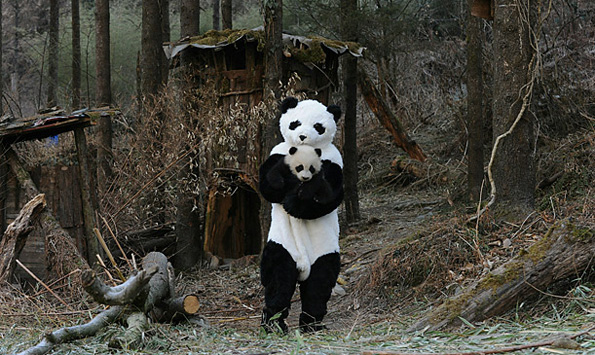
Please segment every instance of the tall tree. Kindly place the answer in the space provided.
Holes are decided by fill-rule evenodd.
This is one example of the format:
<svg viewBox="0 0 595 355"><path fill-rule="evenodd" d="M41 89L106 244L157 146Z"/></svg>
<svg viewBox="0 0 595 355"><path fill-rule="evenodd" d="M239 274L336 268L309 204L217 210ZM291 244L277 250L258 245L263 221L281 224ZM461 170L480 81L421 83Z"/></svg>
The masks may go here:
<svg viewBox="0 0 595 355"><path fill-rule="evenodd" d="M50 14L49 37L48 66L48 75L47 98L47 107L52 107L57 104L56 95L56 90L58 78L59 35L59 0L50 0Z"/></svg>
<svg viewBox="0 0 595 355"><path fill-rule="evenodd" d="M482 40L481 32L482 20L475 16L471 15L471 10L474 0L468 0L468 5L469 11L467 25L467 68L466 72L467 90L467 116L468 138L468 157L467 178L468 196L470 200L475 202L479 201L484 176L483 143L484 139L483 132L483 103L482 54Z"/></svg>
<svg viewBox="0 0 595 355"><path fill-rule="evenodd" d="M283 25L283 0L262 0L262 11L264 18L265 46L264 51L265 72L263 100L271 102L278 102L281 94L282 65L283 53L282 33ZM281 138L278 126L279 117L272 116L268 121L264 122L262 129L261 154L262 161L267 158L269 153L276 144L280 142ZM268 230L270 225L270 214L271 206L267 203L263 203L261 209L260 215L261 225L261 229L265 234Z"/></svg>
<svg viewBox="0 0 595 355"><path fill-rule="evenodd" d="M71 13L72 35L72 105L73 109L77 109L80 107L81 91L81 56L80 33L80 15L79 6L80 0L71 0Z"/></svg>
<svg viewBox="0 0 595 355"><path fill-rule="evenodd" d="M195 36L199 34L200 30L200 0L181 0L180 7L180 21L181 37L191 36Z"/></svg>
<svg viewBox="0 0 595 355"><path fill-rule="evenodd" d="M0 19L0 117L4 114L3 105L3 72L2 68L3 60L2 54L3 50L2 43L3 34L2 23L2 19ZM2 14L2 1L0 1L0 14ZM1 227L3 231L3 224L4 226L3 222L0 226Z"/></svg>
<svg viewBox="0 0 595 355"><path fill-rule="evenodd" d="M176 235L177 239L175 256L173 260L174 267L179 270L185 270L194 266L203 256L204 245L203 236L201 232L199 211L195 208L198 199L190 190L187 182L190 175L200 173L197 171L193 171L190 159L198 160L196 156L182 160L182 166L178 174L178 185L176 203ZM182 76L182 102L183 112L188 122L197 119L195 112L196 107L195 98L192 92L192 79L194 72L191 60L187 60L187 53L182 52L181 56ZM199 21L200 9L198 0L181 0L181 37L199 35ZM189 124L190 128L195 124Z"/></svg>
<svg viewBox="0 0 595 355"><path fill-rule="evenodd" d="M219 30L220 28L220 1L218 0L212 0L212 13L213 11L212 18L212 26L214 30Z"/></svg>
<svg viewBox="0 0 595 355"><path fill-rule="evenodd" d="M528 111L533 87L535 61L532 61L536 47L531 38L535 0L526 1L510 0L496 0L493 29L494 69L493 133L495 138L490 171L493 177L493 193L496 204L515 210L529 210L534 207L535 175L535 135L532 118Z"/></svg>
<svg viewBox="0 0 595 355"><path fill-rule="evenodd" d="M344 176L345 194L344 198L346 213L346 219L349 224L360 219L359 201L357 184L358 180L357 126L357 58L348 54L343 57L343 82L345 113L344 124L344 143L343 147L344 159ZM357 0L341 0L340 4L341 8L341 36L344 41L357 41L357 15L358 11L357 4Z"/></svg>
<svg viewBox="0 0 595 355"><path fill-rule="evenodd" d="M110 23L109 0L96 0L95 5L96 41L96 104L99 106L106 106L110 105L112 101L111 82L110 41ZM112 127L111 116L107 115L99 118L98 125L99 145L97 149L97 179L99 191L104 192L108 189L108 184L112 175Z"/></svg>
<svg viewBox="0 0 595 355"><path fill-rule="evenodd" d="M233 28L232 21L232 0L221 0L221 8L222 28L225 29L231 29ZM267 2L269 1L265 1L265 3Z"/></svg>
<svg viewBox="0 0 595 355"><path fill-rule="evenodd" d="M161 88L167 67L163 66L166 62L164 53L162 47L163 38L164 34L162 29L163 25L162 9L160 1L142 0L142 23L140 68L141 74L141 88L143 109L147 110L146 103L147 100L152 100L154 95L158 93Z"/></svg>

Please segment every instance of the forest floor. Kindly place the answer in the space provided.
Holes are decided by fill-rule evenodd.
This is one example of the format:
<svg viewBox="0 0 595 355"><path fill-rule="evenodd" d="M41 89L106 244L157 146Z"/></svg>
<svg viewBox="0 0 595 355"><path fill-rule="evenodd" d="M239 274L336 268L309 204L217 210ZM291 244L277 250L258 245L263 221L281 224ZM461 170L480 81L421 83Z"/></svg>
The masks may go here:
<svg viewBox="0 0 595 355"><path fill-rule="evenodd" d="M574 200L556 200L556 207L521 218L520 223L501 223L489 218L479 226L468 225L465 221L473 212L473 208L458 210L453 207L453 199L460 198L463 169L457 159L446 162L432 162L426 178L416 179L390 170L391 156L378 157L375 153L392 144L384 135L368 137L361 158L364 163L361 170L361 223L342 227L341 244L342 255L341 288L331 298L328 315L325 320L328 330L313 334L300 334L297 330L297 318L300 308L297 291L288 320L289 335L264 334L258 329L264 293L259 281L258 256L248 257L214 268L205 267L177 275L178 294L195 293L201 298L200 319L180 324L152 324L139 351L108 349L109 338L123 330L122 324L110 325L95 336L55 347L51 354L359 354L376 352L450 354L482 354L499 350L510 352L510 347L533 344L558 337L579 333L595 326L595 294L591 283L573 280L558 297L544 291L537 299L517 304L517 308L500 317L473 324L463 320L460 327L439 332L422 331L412 332L406 329L417 319L446 296L455 293L488 269L494 267L539 238L555 220L571 215L592 227L595 202L592 187ZM71 307L66 307L41 289L36 293L22 291L16 287L0 296L0 354L18 353L38 343L44 334L62 327L84 323L101 310L82 293L63 298ZM536 346L514 354L595 354L595 336L592 332L576 339L576 343ZM398 274L409 274L416 266L427 262L423 257L441 259L440 253L451 255L450 249L469 249L457 252L451 261L430 263L431 269L420 282L399 282ZM489 265L479 265L472 255L478 251L472 247L474 231L482 236L481 253ZM425 237L435 241L435 245L416 249L413 244ZM387 262L396 255L408 262ZM415 258L406 254L407 250L419 254Z"/></svg>

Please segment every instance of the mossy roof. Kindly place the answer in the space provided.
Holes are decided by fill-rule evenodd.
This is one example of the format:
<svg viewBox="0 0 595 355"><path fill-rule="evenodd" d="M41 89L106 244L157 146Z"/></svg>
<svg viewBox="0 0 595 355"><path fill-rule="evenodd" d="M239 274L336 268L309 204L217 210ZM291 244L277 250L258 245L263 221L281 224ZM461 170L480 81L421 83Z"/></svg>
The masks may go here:
<svg viewBox="0 0 595 355"><path fill-rule="evenodd" d="M345 42L327 39L319 36L298 36L283 33L284 55L294 57L301 62L322 63L326 58L326 52L323 48L337 55L348 53L356 57L361 57L365 48L354 42ZM188 37L174 43L168 43L164 45L164 49L169 59L174 58L187 48L196 48L206 50L220 50L241 40L248 42L258 42L257 49L262 52L265 42L263 26L253 29L231 29L219 31L211 30L200 36Z"/></svg>

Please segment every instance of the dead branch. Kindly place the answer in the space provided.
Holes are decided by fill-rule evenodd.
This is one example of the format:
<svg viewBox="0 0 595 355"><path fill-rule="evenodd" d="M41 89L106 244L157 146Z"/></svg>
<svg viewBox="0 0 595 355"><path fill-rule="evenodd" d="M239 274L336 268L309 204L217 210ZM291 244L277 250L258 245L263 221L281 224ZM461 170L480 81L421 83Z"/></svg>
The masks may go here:
<svg viewBox="0 0 595 355"><path fill-rule="evenodd" d="M547 346L552 346L560 348L572 348L577 349L581 346L573 340L579 337L588 334L593 331L595 327L591 327L590 329L575 334L570 336L552 337L550 339L539 342L502 348L501 349L483 350L468 352L444 353L412 353L404 352L382 351L364 351L362 355L481 355L498 354L514 352L522 350L531 349Z"/></svg>
<svg viewBox="0 0 595 355"><path fill-rule="evenodd" d="M44 336L44 339L38 344L18 354L19 355L42 355L47 353L56 345L94 335L102 328L112 323L120 316L124 309L122 306L115 306L106 310L99 314L89 322L85 324L69 327L59 329Z"/></svg>
<svg viewBox="0 0 595 355"><path fill-rule="evenodd" d="M23 207L17 217L7 228L0 244L0 284L11 279L15 266L15 262L25 245L28 235L34 228L34 224L37 223L42 211L46 208L45 194L38 194Z"/></svg>
<svg viewBox="0 0 595 355"><path fill-rule="evenodd" d="M365 100L368 105L379 121L391 134L396 144L401 148L412 158L422 162L426 160L426 156L419 145L414 141L410 139L400 121L391 110L389 106L382 97L380 93L366 73L362 68L358 68L358 83Z"/></svg>
<svg viewBox="0 0 595 355"><path fill-rule="evenodd" d="M468 288L466 292L447 300L441 305L430 312L410 328L410 330L419 330L427 328L434 330L447 326L452 326L460 324L462 318L470 322L480 321L506 312L517 304L537 294L539 290L543 290L555 282L580 275L592 262L595 243L594 230L587 228L580 228L565 220L553 225L544 237L533 245L527 250L490 273Z"/></svg>
<svg viewBox="0 0 595 355"><path fill-rule="evenodd" d="M118 286L110 287L98 278L94 271L89 269L83 272L83 282L85 289L97 302L112 306L109 309L101 313L97 317L87 324L58 330L46 335L41 343L20 354L46 354L54 345L73 340L93 335L101 328L121 317L125 317L128 327L124 334L114 338L109 342L112 347L129 349L137 347L142 341L143 334L148 328L147 314L154 315L154 320L161 321L183 320L196 314L199 306L198 297L194 295L175 297L175 279L171 265L163 253L151 252L143 258L141 271Z"/></svg>

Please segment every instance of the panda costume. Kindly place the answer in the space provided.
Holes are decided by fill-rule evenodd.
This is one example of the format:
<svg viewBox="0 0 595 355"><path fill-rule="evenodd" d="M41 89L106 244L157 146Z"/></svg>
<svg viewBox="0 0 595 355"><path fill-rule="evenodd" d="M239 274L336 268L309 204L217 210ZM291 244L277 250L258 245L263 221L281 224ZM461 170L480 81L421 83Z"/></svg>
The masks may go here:
<svg viewBox="0 0 595 355"><path fill-rule="evenodd" d="M265 289L265 304L261 326L267 331L288 331L285 321L288 315L292 296L299 282L302 310L299 320L300 330L308 332L324 329L322 321L327 312L327 304L338 276L340 267L339 244L339 227L337 209L343 198L342 158L338 150L332 143L341 113L340 107L333 105L328 107L315 100L300 101L290 96L281 103L280 130L285 141L274 147L266 161L261 165L259 185L262 196L272 204L271 225L261 261L261 281ZM293 147L299 150L301 146L309 146L320 151L321 168L307 181L301 181L297 174L291 170L286 159Z"/></svg>

